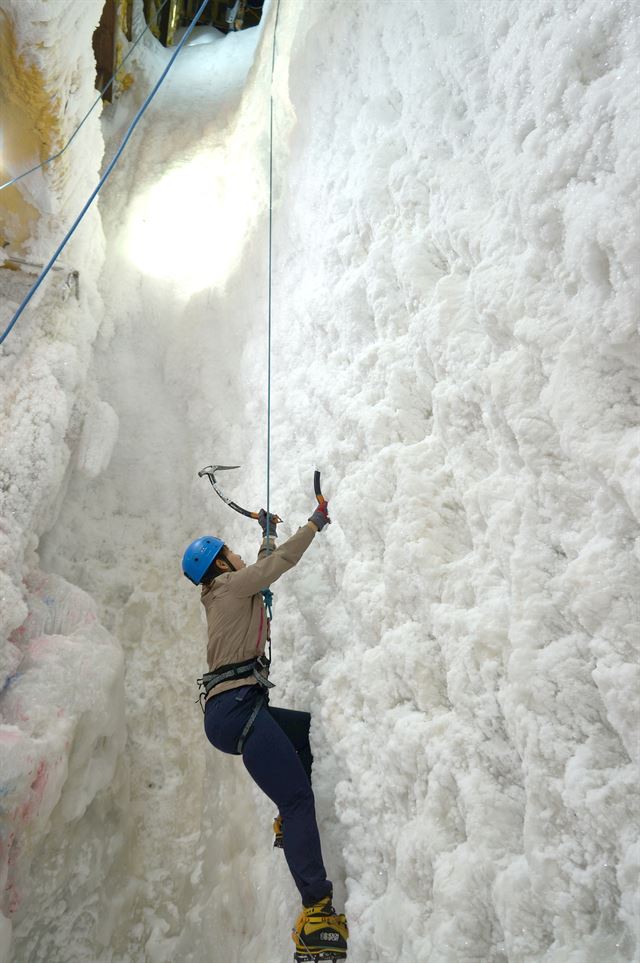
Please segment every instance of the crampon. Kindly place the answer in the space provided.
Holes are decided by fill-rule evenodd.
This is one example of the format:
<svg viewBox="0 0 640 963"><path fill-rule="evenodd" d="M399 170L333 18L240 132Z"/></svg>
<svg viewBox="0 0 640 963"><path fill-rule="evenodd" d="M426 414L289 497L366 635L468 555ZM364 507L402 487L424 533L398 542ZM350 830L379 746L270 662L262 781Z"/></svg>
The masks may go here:
<svg viewBox="0 0 640 963"><path fill-rule="evenodd" d="M331 903L331 897L327 897L311 907L305 907L300 915L292 932L295 948L294 959L295 963L341 963L346 960L347 950L348 928L345 916L336 913Z"/></svg>
<svg viewBox="0 0 640 963"><path fill-rule="evenodd" d="M320 950L320 953L299 953L296 951L293 955L294 963L340 963L347 958L346 953L332 953L331 950Z"/></svg>
<svg viewBox="0 0 640 963"><path fill-rule="evenodd" d="M278 814L273 823L274 838L273 847L281 850L284 846L282 824L282 819Z"/></svg>
<svg viewBox="0 0 640 963"><path fill-rule="evenodd" d="M341 963L346 960L346 953L340 953L327 950L322 950L316 953L301 952L295 951L294 958L295 963Z"/></svg>

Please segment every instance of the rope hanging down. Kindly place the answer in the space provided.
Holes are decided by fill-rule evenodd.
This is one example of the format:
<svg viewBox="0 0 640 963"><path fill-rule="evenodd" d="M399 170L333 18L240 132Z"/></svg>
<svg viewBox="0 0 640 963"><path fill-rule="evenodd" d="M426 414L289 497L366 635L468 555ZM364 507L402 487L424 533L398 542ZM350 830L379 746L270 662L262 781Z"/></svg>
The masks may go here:
<svg viewBox="0 0 640 963"><path fill-rule="evenodd" d="M46 277L78 226L113 169L120 157L134 130L161 85L197 23L209 0L203 0L193 19L168 63L162 72L154 87L136 114L114 156L107 167L99 182L53 255L30 290L21 303L8 326L0 337L0 344L2 344L15 325L28 304Z"/></svg>
<svg viewBox="0 0 640 963"><path fill-rule="evenodd" d="M273 224L273 108L274 104L273 91L273 84L276 50L276 38L280 4L280 0L278 0L276 10L273 35L272 58L270 84L270 119L269 142L269 221L268 244L268 361L267 394L267 495L266 500L267 522L266 528L267 544L267 553L269 552L270 486L271 446L271 390L272 320L272 246Z"/></svg>
<svg viewBox="0 0 640 963"><path fill-rule="evenodd" d="M126 55L113 74L79 124L65 145L59 151L40 163L0 185L0 191L15 184L30 174L48 165L60 157L67 149L73 141L97 105L101 102L104 95L109 89L140 41L150 28L150 21L132 44ZM151 21L158 17L169 0L163 0L161 6L153 13Z"/></svg>

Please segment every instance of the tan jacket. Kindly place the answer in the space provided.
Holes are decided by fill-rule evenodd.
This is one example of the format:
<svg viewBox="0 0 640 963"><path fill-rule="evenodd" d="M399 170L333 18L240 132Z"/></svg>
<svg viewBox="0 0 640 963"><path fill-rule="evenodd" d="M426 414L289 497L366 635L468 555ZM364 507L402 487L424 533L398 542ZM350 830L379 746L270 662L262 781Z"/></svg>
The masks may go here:
<svg viewBox="0 0 640 963"><path fill-rule="evenodd" d="M267 540L263 540L256 562L236 572L225 573L202 588L201 600L206 610L208 633L207 660L210 672L221 666L256 658L264 653L267 634L267 619L261 590L267 588L288 570L295 566L311 543L316 532L315 526L308 522L283 544L267 553ZM254 677L224 681L208 694L208 699L224 691L241 686L258 684Z"/></svg>

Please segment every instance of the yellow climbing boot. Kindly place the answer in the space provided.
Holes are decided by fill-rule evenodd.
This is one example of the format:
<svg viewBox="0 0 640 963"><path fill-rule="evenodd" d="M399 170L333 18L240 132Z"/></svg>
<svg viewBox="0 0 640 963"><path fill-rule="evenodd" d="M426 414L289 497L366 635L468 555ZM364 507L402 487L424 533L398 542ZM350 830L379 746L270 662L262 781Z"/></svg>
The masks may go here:
<svg viewBox="0 0 640 963"><path fill-rule="evenodd" d="M348 928L346 918L343 914L336 914L332 904L332 897L328 896L312 906L304 907L296 922L292 935L296 950L294 957L295 963L335 963L346 959L347 950Z"/></svg>

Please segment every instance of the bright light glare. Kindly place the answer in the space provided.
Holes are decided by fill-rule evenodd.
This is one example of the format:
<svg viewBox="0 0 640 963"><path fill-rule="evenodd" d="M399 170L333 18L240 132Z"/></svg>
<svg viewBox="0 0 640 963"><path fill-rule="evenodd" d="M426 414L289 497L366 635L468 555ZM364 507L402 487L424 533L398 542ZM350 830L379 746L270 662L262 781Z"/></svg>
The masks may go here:
<svg viewBox="0 0 640 963"><path fill-rule="evenodd" d="M218 150L208 152L171 171L132 204L129 210L126 245L131 259L142 271L151 276L177 282L183 288L185 296L226 280L237 261L245 241L252 206L249 167L237 156L232 157L226 151Z"/></svg>

